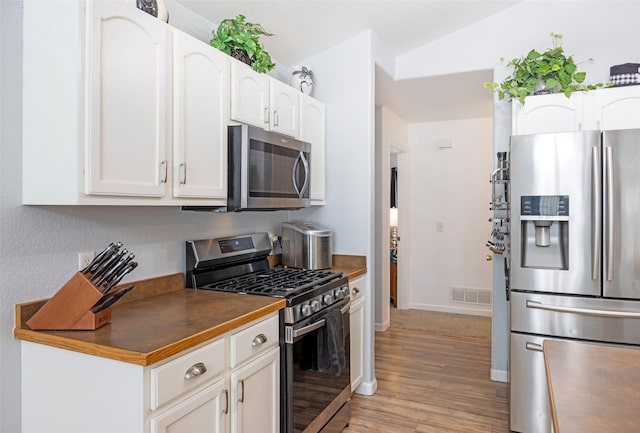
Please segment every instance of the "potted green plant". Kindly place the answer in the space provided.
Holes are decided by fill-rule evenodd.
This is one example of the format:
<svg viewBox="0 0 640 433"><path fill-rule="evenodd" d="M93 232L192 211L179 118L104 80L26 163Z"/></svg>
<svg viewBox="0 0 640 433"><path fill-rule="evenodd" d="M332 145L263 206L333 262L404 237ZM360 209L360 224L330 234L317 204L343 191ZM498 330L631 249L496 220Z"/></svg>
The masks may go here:
<svg viewBox="0 0 640 433"><path fill-rule="evenodd" d="M272 36L272 34L266 32L261 25L247 22L245 15L239 14L236 18L223 20L213 34L210 45L238 59L251 66L257 72L263 73L273 69L275 65L270 56L264 49L264 47L259 41L260 36Z"/></svg>
<svg viewBox="0 0 640 433"><path fill-rule="evenodd" d="M494 82L483 83L485 87L493 93L497 93L500 100L508 96L509 100L516 99L524 105L526 96L545 93L563 93L569 98L573 92L592 90L603 86L603 83L591 84L585 84L586 73L578 71L572 56L565 55L561 44L563 35L551 33L552 47L541 53L533 49L524 57L513 59L506 65L513 68L513 73L500 83Z"/></svg>

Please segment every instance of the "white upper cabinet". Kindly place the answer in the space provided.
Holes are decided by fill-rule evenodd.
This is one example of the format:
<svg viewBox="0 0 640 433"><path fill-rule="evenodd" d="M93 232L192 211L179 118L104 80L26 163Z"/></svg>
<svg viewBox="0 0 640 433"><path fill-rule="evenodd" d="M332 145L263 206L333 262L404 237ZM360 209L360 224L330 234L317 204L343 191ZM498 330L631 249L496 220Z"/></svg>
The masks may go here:
<svg viewBox="0 0 640 433"><path fill-rule="evenodd" d="M196 197L226 200L227 194L227 120L229 116L229 56L179 31L173 31L173 84L173 191L175 197Z"/></svg>
<svg viewBox="0 0 640 433"><path fill-rule="evenodd" d="M585 130L626 129L640 128L640 118L637 114L640 110L640 86L628 86L624 87L598 89L593 91L573 93L569 99L563 94L542 95L527 97L524 106L514 100L513 104L512 131L513 135L541 133L567 132Z"/></svg>
<svg viewBox="0 0 640 433"><path fill-rule="evenodd" d="M640 128L640 86L630 86L604 89L594 92L594 100L596 129L606 130L615 129L633 129Z"/></svg>
<svg viewBox="0 0 640 433"><path fill-rule="evenodd" d="M240 122L249 124L264 129L268 129L269 103L269 82L267 76L256 72L246 65L238 61L234 61L231 65L231 111L230 115L231 119Z"/></svg>
<svg viewBox="0 0 640 433"><path fill-rule="evenodd" d="M107 2L88 2L87 7L92 9L89 15L87 32L89 36L87 82L87 115L86 194L150 196L162 197L166 192L167 184L169 152L168 132L169 128L168 106L169 90L167 59L169 31L165 24L134 8Z"/></svg>
<svg viewBox="0 0 640 433"><path fill-rule="evenodd" d="M262 129L274 131L297 139L299 135L299 108L298 91L292 87L272 78L267 75L255 72L248 66L238 61L232 61L231 72L231 109L230 118L235 121L252 125Z"/></svg>
<svg viewBox="0 0 640 433"><path fill-rule="evenodd" d="M578 131L583 129L584 107L584 93L573 93L569 99L563 94L538 95L527 97L524 106L514 99L512 105L512 135L519 135L541 133L547 133Z"/></svg>
<svg viewBox="0 0 640 433"><path fill-rule="evenodd" d="M300 140L311 143L311 185L310 196L312 205L324 204L325 200L325 181L326 177L325 148L325 104L298 91L300 100Z"/></svg>
<svg viewBox="0 0 640 433"><path fill-rule="evenodd" d="M301 92L288 85L274 79L270 79L270 113L269 120L270 130L296 138L299 137L299 95Z"/></svg>

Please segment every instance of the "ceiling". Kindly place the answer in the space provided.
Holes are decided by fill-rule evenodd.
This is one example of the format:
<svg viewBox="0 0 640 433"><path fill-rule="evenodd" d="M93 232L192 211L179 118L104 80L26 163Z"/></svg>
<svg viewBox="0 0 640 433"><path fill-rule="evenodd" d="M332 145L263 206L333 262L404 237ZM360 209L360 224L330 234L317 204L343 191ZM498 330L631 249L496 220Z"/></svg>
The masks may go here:
<svg viewBox="0 0 640 433"><path fill-rule="evenodd" d="M292 65L369 29L383 42L392 55L399 56L516 4L517 0L365 0L340 0L336 1L304 0L275 1L271 0L235 1L207 0L178 0L178 2L214 23L241 14L247 16L247 21L258 23L275 36L260 39L271 56L286 65ZM409 80L395 81L377 67L376 78L376 105L384 104L409 122L429 121L492 116L492 97L482 86L483 82L492 80L491 71L485 71Z"/></svg>

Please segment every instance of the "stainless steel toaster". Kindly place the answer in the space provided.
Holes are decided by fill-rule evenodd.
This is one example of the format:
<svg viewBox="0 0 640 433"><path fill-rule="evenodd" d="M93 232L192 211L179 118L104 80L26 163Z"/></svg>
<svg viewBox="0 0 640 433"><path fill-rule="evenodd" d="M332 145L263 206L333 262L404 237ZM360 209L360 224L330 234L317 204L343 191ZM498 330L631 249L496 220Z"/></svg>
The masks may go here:
<svg viewBox="0 0 640 433"><path fill-rule="evenodd" d="M281 242L282 250L282 263L284 266L303 269L327 269L332 267L332 253L333 233L329 230L315 226L311 224L298 222L286 222L282 224Z"/></svg>

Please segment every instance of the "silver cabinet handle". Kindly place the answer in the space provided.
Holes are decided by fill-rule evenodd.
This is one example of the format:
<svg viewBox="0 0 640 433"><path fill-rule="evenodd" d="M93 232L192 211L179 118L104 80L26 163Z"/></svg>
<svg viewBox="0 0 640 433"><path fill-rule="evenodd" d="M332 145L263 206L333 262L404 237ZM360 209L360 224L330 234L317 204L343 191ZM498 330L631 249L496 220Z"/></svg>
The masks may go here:
<svg viewBox="0 0 640 433"><path fill-rule="evenodd" d="M241 380L240 383L241 388L241 392L240 397L238 401L241 403L244 403L245 392L244 385L244 380Z"/></svg>
<svg viewBox="0 0 640 433"><path fill-rule="evenodd" d="M543 348L542 345L534 343L528 342L526 342L525 346L526 350L541 352L543 352Z"/></svg>
<svg viewBox="0 0 640 433"><path fill-rule="evenodd" d="M355 287L354 286L353 291L356 295L360 293L360 289L357 287Z"/></svg>
<svg viewBox="0 0 640 433"><path fill-rule="evenodd" d="M181 163L179 166L179 174L180 178L179 183L182 184L186 184L186 165L185 163Z"/></svg>
<svg viewBox="0 0 640 433"><path fill-rule="evenodd" d="M261 345L267 342L268 338L263 334L258 334L252 341L252 347L256 347Z"/></svg>
<svg viewBox="0 0 640 433"><path fill-rule="evenodd" d="M640 318L640 312L630 311L631 312L599 309L594 309L575 307L567 307L546 305L536 301L527 300L526 303L526 308L535 309L557 312L573 313L582 315L603 317L622 318Z"/></svg>
<svg viewBox="0 0 640 433"><path fill-rule="evenodd" d="M223 414L227 414L229 410L229 393L227 389L224 389L222 392L225 398L225 405L221 413Z"/></svg>
<svg viewBox="0 0 640 433"><path fill-rule="evenodd" d="M269 116L270 112L269 111L269 107L265 107L264 110L264 120L265 124L269 124L270 123Z"/></svg>
<svg viewBox="0 0 640 433"><path fill-rule="evenodd" d="M160 182L162 183L166 183L167 181L168 171L167 160L163 160L161 163L161 169Z"/></svg>
<svg viewBox="0 0 640 433"><path fill-rule="evenodd" d="M277 110L274 110L273 115L274 122L274 126L278 126L279 120L279 118Z"/></svg>
<svg viewBox="0 0 640 433"><path fill-rule="evenodd" d="M199 376L203 374L207 371L206 367L202 362L195 364L188 369L185 373L184 378L186 380L190 380Z"/></svg>

